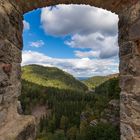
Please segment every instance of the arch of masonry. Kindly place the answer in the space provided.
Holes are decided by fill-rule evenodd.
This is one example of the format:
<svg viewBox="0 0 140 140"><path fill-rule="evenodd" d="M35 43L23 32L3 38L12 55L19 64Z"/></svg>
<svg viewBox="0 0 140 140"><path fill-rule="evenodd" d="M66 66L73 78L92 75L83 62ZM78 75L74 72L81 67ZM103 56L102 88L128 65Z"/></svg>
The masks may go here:
<svg viewBox="0 0 140 140"><path fill-rule="evenodd" d="M98 7L106 9L110 11L114 12L119 15L119 40L120 74L121 99L120 100L120 118L121 136L121 140L140 140L140 1L138 0L0 0L0 140L35 140L35 132L36 130L34 117L30 116L22 116L17 113L18 100L21 90L21 56L23 44L22 36L23 26L22 19L23 21L23 14L32 10L43 7L48 6L52 6L58 4L84 4Z"/></svg>

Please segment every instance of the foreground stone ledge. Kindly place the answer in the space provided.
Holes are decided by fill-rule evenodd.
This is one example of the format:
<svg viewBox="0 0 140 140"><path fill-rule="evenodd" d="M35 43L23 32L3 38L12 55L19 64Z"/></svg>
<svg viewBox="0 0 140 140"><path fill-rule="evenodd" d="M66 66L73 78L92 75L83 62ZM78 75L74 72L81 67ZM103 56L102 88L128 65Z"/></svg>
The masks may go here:
<svg viewBox="0 0 140 140"><path fill-rule="evenodd" d="M35 122L35 118L32 116L20 116L18 115L17 117L8 122L2 127L0 129L0 140L34 140L36 135L35 136L36 129Z"/></svg>

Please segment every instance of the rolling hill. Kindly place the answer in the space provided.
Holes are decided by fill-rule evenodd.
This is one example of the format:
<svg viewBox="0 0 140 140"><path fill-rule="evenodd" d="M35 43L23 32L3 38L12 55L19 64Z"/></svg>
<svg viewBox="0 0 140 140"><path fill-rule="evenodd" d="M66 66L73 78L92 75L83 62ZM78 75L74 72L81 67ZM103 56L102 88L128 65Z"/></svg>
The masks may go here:
<svg viewBox="0 0 140 140"><path fill-rule="evenodd" d="M30 65L22 67L22 93L19 99L21 102L22 107L21 112L27 115L34 115L38 121L37 128L37 140L60 140L61 136L62 140L73 140L73 134L76 140L81 139L85 140L89 140L89 138L101 139L101 137L108 140L119 140L120 136L119 132L119 123L115 120L119 120L119 108L112 109L112 104L119 102L119 95L120 91L118 81L119 83L119 79L114 75L110 75L106 77L99 76L88 79L92 85L96 85L94 94L86 94L87 86L82 83L69 74L57 68L51 67L45 67L37 65ZM105 120L107 123L102 122L101 120ZM96 125L93 123L96 122Z"/></svg>
<svg viewBox="0 0 140 140"><path fill-rule="evenodd" d="M79 90L83 91L87 90L87 86L78 80L77 80L71 75L55 67L46 67L38 65L30 65L22 67L22 80L23 80L40 85L46 87L52 87L62 89L66 89Z"/></svg>
<svg viewBox="0 0 140 140"><path fill-rule="evenodd" d="M90 89L93 89L106 81L112 78L118 77L118 74L110 74L112 75L104 76L95 76L90 78L86 80L83 80L83 83L87 85Z"/></svg>

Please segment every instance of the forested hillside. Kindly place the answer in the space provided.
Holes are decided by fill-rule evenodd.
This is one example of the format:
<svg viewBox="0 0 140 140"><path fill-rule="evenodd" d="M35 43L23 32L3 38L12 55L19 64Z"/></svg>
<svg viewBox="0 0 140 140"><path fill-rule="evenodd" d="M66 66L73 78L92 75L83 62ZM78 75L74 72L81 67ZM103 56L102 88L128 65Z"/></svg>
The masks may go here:
<svg viewBox="0 0 140 140"><path fill-rule="evenodd" d="M83 91L87 90L87 87L81 82L77 80L71 75L55 67L46 67L38 65L30 65L22 67L22 79L23 79L30 82L35 83L42 86L49 87L55 87L61 89L72 89L76 90L77 89Z"/></svg>
<svg viewBox="0 0 140 140"><path fill-rule="evenodd" d="M46 68L40 72L40 70L33 70L32 71L28 68L24 67L23 70L23 74L27 74L30 73L30 76L25 78L25 75L23 75L22 86L22 94L19 98L21 102L24 114L31 114L36 106L44 106L46 109L46 114L41 117L38 126L38 131L37 140L95 140L120 140L119 127L119 123L115 124L111 121L113 119L112 116L118 119L119 115L119 108L114 108L110 110L110 101L119 99L119 94L120 90L118 84L118 78L109 79L109 81L103 82L100 86L96 88L94 93L89 94L83 90L78 90L77 85L75 91L74 88L65 88L68 86L64 86L64 89L59 87L49 87L44 85L44 81L45 77L49 77L49 79L53 79L51 77L52 72L49 72L49 70L53 71L50 67L46 74ZM42 79L39 83L32 76L38 77L40 75ZM109 121L106 116L112 115ZM70 79L66 79L70 82L71 78L73 80L69 74ZM48 72L51 76L47 76ZM35 71L35 74L31 73ZM26 72L28 70L31 72ZM105 110L108 109L108 112ZM36 65L35 68L36 69ZM83 84L82 85L83 88Z"/></svg>
<svg viewBox="0 0 140 140"><path fill-rule="evenodd" d="M94 89L97 85L98 86L106 81L115 77L118 77L118 74L110 74L112 75L104 76L96 76L89 78L85 80L83 80L83 84L84 82L90 89Z"/></svg>

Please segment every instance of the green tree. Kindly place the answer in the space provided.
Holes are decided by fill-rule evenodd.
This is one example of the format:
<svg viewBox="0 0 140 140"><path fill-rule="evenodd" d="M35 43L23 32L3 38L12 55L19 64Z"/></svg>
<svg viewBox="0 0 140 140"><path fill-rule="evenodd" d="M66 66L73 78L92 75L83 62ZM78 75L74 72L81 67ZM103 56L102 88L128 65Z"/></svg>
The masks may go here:
<svg viewBox="0 0 140 140"><path fill-rule="evenodd" d="M56 122L55 118L55 114L52 119L53 120L49 120L48 125L48 131L52 133L54 133L54 132L56 128L55 120Z"/></svg>
<svg viewBox="0 0 140 140"><path fill-rule="evenodd" d="M81 121L80 126L80 136L81 134L83 138L84 137L86 136L86 131L89 124L85 121Z"/></svg>
<svg viewBox="0 0 140 140"><path fill-rule="evenodd" d="M63 129L65 134L66 134L69 124L69 120L68 117L62 116L60 122L60 128Z"/></svg>
<svg viewBox="0 0 140 140"><path fill-rule="evenodd" d="M55 132L54 136L54 140L66 140L66 138L64 134L64 131L63 130L59 130Z"/></svg>
<svg viewBox="0 0 140 140"><path fill-rule="evenodd" d="M67 134L68 140L76 140L77 132L77 127L73 126L75 127L71 127L67 132Z"/></svg>
<svg viewBox="0 0 140 140"><path fill-rule="evenodd" d="M93 127L89 126L86 131L86 133L85 140L120 140L120 136L119 131L117 131L115 127L109 124L100 124L102 123L98 124L98 125Z"/></svg>

